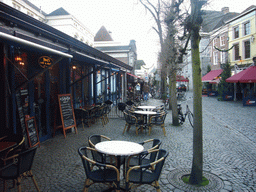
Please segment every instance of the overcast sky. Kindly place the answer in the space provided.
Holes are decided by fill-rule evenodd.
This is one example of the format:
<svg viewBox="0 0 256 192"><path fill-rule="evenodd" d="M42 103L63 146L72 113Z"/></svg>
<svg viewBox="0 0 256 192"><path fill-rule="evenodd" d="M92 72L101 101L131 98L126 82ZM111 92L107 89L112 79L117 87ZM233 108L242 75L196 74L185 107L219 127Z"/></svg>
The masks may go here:
<svg viewBox="0 0 256 192"><path fill-rule="evenodd" d="M136 40L138 59L144 60L148 68L149 67L157 64L157 56L159 49L159 39L156 33L152 28L154 22L151 16L138 1L140 0L29 0L34 4L39 7L41 6L42 10L48 14L57 9L62 7L81 22L95 34L103 24L106 28L106 29L112 32L112 36L114 40L123 44L128 45L131 39ZM256 5L256 0L209 0L209 4L205 9L220 11L222 7L229 7L231 12L241 12L251 5Z"/></svg>

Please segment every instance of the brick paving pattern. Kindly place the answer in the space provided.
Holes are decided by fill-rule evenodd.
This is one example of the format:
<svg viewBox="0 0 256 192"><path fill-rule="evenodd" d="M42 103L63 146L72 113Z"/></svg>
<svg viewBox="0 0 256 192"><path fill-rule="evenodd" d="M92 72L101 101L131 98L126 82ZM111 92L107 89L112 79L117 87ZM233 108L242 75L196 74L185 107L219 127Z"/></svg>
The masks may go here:
<svg viewBox="0 0 256 192"><path fill-rule="evenodd" d="M111 119L107 125L103 127L100 120L90 127L86 127L83 129L81 125L78 128L78 134L68 132L66 140L60 132L56 137L43 142L37 152L33 166L33 171L41 191L47 192L64 191L70 192L74 191L82 191L85 179L85 175L81 160L77 151L80 146L88 146L88 136L95 134L102 134L116 140L125 140L139 142L152 138L158 138L162 140L161 147L169 151L169 155L165 163L164 169L160 178L160 183L161 191L168 192L173 191L175 192L184 191L171 185L168 179L168 175L172 170L180 168L191 168L192 162L192 128L187 120L183 125L178 127L172 126L172 122L171 111L169 111L165 122L167 136L164 137L161 127L153 127L150 137L147 133L140 133L137 137L133 126L128 133L122 134L125 122L124 120L115 118ZM203 128L204 170L217 176L223 181L224 186L221 192L238 191L256 191L256 120L255 116L256 112L256 107L243 107L241 102L228 101L218 101L213 97L203 97ZM22 183L22 191L35 191L32 181L25 179ZM100 184L93 184L88 191L99 192L108 188L104 185ZM151 192L156 190L148 185L143 185L133 191ZM146 103L149 105L162 105L160 100L151 99ZM183 111L185 110L185 104L187 103L192 111L192 98L182 103ZM15 191L18 189L11 189L7 191ZM2 190L2 181L0 185L0 190ZM193 96L190 91L188 95Z"/></svg>

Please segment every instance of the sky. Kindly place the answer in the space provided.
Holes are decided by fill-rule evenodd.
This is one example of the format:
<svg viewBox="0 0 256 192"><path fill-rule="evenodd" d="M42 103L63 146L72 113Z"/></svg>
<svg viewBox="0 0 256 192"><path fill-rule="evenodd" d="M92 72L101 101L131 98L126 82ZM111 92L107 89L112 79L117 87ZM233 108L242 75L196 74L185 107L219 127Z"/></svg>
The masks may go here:
<svg viewBox="0 0 256 192"><path fill-rule="evenodd" d="M119 42L124 45L128 45L131 40L135 40L137 48L137 59L144 60L147 68L151 68L152 66L156 66L158 53L160 49L159 42L159 37L152 27L156 25L150 13L146 11L144 7L139 2L139 0L29 0L35 5L48 14L57 9L62 7L82 23L95 34L97 33L101 26L105 26L107 30L112 32L112 37L114 41ZM222 7L229 7L230 12L236 12L240 13L251 5L256 5L255 0L208 0L208 5L203 9L220 11ZM152 2L156 2L156 0L151 0Z"/></svg>

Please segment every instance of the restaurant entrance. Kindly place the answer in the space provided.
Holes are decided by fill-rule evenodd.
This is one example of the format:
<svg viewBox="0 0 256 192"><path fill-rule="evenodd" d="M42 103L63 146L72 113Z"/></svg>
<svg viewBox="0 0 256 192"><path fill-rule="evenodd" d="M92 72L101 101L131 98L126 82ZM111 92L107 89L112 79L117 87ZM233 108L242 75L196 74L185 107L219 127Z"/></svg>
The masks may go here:
<svg viewBox="0 0 256 192"><path fill-rule="evenodd" d="M56 114L58 107L57 100L58 102L57 96L59 93L59 73L58 64L55 64L55 65L45 72L41 74L36 76L34 80L34 95L33 93L34 99L33 97L34 102L33 103L34 113L36 120L39 133L39 138L41 142L51 137L55 119L56 117L55 113Z"/></svg>

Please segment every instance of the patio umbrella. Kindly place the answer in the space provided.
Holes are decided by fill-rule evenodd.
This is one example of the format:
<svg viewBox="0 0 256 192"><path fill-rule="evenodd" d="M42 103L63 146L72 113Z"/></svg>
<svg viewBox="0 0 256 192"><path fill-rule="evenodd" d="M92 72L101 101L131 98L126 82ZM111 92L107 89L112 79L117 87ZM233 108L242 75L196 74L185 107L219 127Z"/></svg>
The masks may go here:
<svg viewBox="0 0 256 192"><path fill-rule="evenodd" d="M256 66L252 66L248 68L230 77L226 79L226 82L233 83L256 83Z"/></svg>

